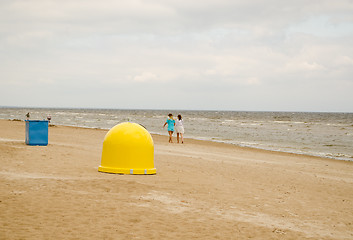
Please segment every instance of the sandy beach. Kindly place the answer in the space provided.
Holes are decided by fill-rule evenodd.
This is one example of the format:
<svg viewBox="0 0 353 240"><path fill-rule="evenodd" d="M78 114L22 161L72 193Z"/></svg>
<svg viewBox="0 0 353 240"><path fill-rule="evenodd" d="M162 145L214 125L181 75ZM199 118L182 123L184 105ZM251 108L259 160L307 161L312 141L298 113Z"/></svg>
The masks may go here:
<svg viewBox="0 0 353 240"><path fill-rule="evenodd" d="M123 175L102 173L97 170L100 164L103 140L107 130L55 126L49 127L49 145L44 147L36 146L26 146L25 141L25 123L20 121L0 120L0 239L353 239L353 162L348 162L315 157L237 147L233 145L188 139L182 144L169 144L167 136L153 135L155 150L154 164L157 169L157 175Z"/></svg>

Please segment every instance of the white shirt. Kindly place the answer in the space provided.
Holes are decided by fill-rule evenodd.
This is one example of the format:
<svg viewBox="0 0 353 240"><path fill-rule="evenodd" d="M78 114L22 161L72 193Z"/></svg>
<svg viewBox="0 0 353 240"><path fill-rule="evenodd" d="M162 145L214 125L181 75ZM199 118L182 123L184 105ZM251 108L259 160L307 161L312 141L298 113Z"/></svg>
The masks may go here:
<svg viewBox="0 0 353 240"><path fill-rule="evenodd" d="M175 126L183 126L183 119L179 120L178 118L175 122Z"/></svg>

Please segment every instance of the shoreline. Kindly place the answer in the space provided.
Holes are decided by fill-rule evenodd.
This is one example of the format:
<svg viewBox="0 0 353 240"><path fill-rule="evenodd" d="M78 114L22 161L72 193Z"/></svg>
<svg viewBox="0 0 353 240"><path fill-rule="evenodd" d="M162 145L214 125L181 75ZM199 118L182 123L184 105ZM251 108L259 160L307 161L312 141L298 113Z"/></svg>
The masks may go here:
<svg viewBox="0 0 353 240"><path fill-rule="evenodd" d="M277 150L279 151L273 150L253 147L247 146L243 146L231 143L216 141L205 139L201 139L184 137L188 142L181 144L176 143L176 136L173 136L173 140L175 140L173 144L168 143L168 136L166 133L165 135L156 133L150 133L153 139L157 139L159 142L163 137L165 144L173 146L174 145L187 145L187 143L197 144L202 145L209 145L233 149L243 151L247 151L256 152L264 154L273 154L285 157L289 157L292 156L302 158L306 158L324 161L342 162L343 163L353 164L353 160L345 160L322 156L312 155L304 153L303 154L292 152L288 152ZM82 126L78 126L58 125L49 124L49 136L48 147L50 144L50 129L58 127L61 128L89 130L97 131L107 133L110 129L99 128ZM7 119L0 119L0 125L1 121L18 122L25 123L25 121L16 119L15 120ZM25 130L25 125L23 125L23 130ZM103 137L102 139L102 145L103 143ZM23 139L23 143L26 141Z"/></svg>
<svg viewBox="0 0 353 240"><path fill-rule="evenodd" d="M222 141L209 139L205 139L194 137L196 138L190 137L184 137L184 139L189 140L205 141L208 142L224 144L235 146L241 148L267 151L271 152L278 153L292 154L300 156L313 157L336 161L353 162L353 157L352 160L334 157L325 156L317 154L316 156L315 154L303 153L294 152L279 150L269 149L258 147L252 146L248 146ZM62 125L52 125L48 127L52 127L59 126L66 127L79 128L86 129L90 129L108 131L111 129L105 128L90 127L84 126ZM24 122L24 120L18 119L0 119L1 120ZM166 134L152 133L150 132L151 135L162 136L169 136ZM173 138L177 139L176 138L175 134L173 134Z"/></svg>

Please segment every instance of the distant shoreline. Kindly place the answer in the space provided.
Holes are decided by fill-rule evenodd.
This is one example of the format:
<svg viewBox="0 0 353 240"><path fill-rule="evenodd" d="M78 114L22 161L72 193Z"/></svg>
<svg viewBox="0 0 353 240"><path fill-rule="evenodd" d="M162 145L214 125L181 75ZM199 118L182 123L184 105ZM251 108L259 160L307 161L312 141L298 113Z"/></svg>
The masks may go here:
<svg viewBox="0 0 353 240"><path fill-rule="evenodd" d="M340 159L332 157L329 157L317 155L312 155L304 153L286 152L288 151L274 150L257 147L248 146L244 146L233 143L228 143L228 142L206 139L196 138L184 137L186 145L188 140L189 142L190 140L195 141L208 142L221 144L225 144L231 146L238 147L244 149L255 150L260 151L277 153L282 154L286 154L300 156L316 158L327 160L340 161L353 162L353 158L352 160ZM59 125L57 125L49 124L49 127L54 127L58 126L65 127L83 129L88 129L105 131L109 131L109 129L107 128L101 128L82 126ZM150 132L151 135L154 136L166 137L167 140L167 134L162 134ZM16 119L3 119L1 120L16 121L23 122L26 120ZM173 137L176 142L176 134L174 133Z"/></svg>

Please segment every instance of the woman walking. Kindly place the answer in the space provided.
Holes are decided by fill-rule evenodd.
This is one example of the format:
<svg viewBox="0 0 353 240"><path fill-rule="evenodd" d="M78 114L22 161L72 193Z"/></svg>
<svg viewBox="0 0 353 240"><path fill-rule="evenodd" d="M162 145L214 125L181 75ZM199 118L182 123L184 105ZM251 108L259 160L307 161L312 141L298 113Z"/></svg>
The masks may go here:
<svg viewBox="0 0 353 240"><path fill-rule="evenodd" d="M183 143L183 139L184 129L182 116L179 113L178 118L175 123L175 128L177 135L177 141L179 144L179 133L181 137L181 143Z"/></svg>
<svg viewBox="0 0 353 240"><path fill-rule="evenodd" d="M168 118L163 126L163 129L167 123L168 125L169 141L169 143L173 143L172 137L173 131L174 133L175 119L174 121L173 116L170 112L170 114L168 114Z"/></svg>

